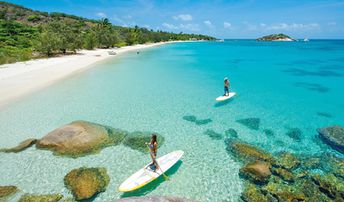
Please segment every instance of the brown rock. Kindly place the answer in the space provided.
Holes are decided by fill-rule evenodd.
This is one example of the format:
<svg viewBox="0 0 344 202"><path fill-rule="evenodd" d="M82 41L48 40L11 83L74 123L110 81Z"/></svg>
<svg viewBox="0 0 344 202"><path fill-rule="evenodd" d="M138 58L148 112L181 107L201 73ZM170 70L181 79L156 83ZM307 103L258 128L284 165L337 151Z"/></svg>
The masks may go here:
<svg viewBox="0 0 344 202"><path fill-rule="evenodd" d="M271 175L270 168L270 164L266 162L258 161L257 161L248 164L241 168L239 172L241 176L247 178L255 183L261 184L262 183L266 183Z"/></svg>
<svg viewBox="0 0 344 202"><path fill-rule="evenodd" d="M15 186L0 186L0 201L5 201L6 199L7 198L12 195L18 191L18 188Z"/></svg>
<svg viewBox="0 0 344 202"><path fill-rule="evenodd" d="M28 139L24 141L19 144L18 146L11 148L0 149L0 152L4 152L8 153L12 152L16 153L22 151L36 143L37 140L35 139Z"/></svg>
<svg viewBox="0 0 344 202"><path fill-rule="evenodd" d="M81 168L75 169L69 172L64 178L64 182L67 188L73 193L74 197L78 200L88 199L100 192L104 192L110 180L109 176L108 176L105 168L87 168L83 167Z"/></svg>
<svg viewBox="0 0 344 202"><path fill-rule="evenodd" d="M71 123L54 130L46 135L42 139L38 140L36 144L37 148L48 149L54 151L54 154L71 156L72 157L77 157L82 156L100 151L103 148L111 145L115 145L120 143L124 138L126 136L127 132L101 125L84 121L76 121Z"/></svg>

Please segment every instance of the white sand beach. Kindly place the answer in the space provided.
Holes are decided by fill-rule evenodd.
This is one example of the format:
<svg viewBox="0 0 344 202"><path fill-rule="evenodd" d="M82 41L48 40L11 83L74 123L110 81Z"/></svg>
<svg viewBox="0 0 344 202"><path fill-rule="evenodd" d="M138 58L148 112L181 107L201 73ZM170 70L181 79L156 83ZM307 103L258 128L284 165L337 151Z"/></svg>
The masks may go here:
<svg viewBox="0 0 344 202"><path fill-rule="evenodd" d="M0 107L14 100L52 84L61 79L84 70L93 66L96 62L103 61L110 58L117 57L115 56L130 51L137 51L146 48L173 42L159 42L161 43L143 44L123 47L116 49L107 49L85 50L78 51L78 54L42 59L38 59L10 64L0 65ZM113 51L117 53L116 55L110 55L108 51Z"/></svg>

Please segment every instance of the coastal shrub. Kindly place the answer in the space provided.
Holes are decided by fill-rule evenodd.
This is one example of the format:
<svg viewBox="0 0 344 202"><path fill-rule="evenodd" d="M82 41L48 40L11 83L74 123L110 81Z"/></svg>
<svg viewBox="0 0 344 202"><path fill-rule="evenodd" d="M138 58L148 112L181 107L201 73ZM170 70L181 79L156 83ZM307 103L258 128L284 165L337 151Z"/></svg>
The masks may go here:
<svg viewBox="0 0 344 202"><path fill-rule="evenodd" d="M27 17L27 20L31 22L37 22L41 20L40 16L36 15L31 15Z"/></svg>

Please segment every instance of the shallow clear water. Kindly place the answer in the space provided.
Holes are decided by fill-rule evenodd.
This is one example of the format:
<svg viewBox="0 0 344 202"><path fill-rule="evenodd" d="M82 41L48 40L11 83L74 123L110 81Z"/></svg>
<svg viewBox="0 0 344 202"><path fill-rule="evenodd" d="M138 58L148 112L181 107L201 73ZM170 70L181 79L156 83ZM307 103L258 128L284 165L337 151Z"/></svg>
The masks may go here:
<svg viewBox="0 0 344 202"><path fill-rule="evenodd" d="M145 49L139 54L132 52L98 64L93 68L71 77L0 109L0 147L11 147L28 138L39 138L57 127L75 120L85 120L124 129L130 131L154 131L165 136L165 143L159 150L160 155L179 149L186 151L182 161L168 173L171 177L169 181L158 180L135 194L179 196L204 201L238 201L244 184L237 174L241 165L226 152L223 140L214 140L203 133L208 129L221 133L230 128L237 130L240 139L261 147L271 152L286 150L299 154L315 154L323 152L337 153L317 139L316 128L336 124L344 125L344 41L321 41L281 43L271 42L258 42L246 40L233 41L221 43L209 42L168 44L157 48ZM51 152L38 150L33 147L16 154L0 153L0 185L16 185L25 193L60 193L68 197L72 196L63 184L63 176L74 168L85 166L106 167L111 180L106 192L99 194L95 201L106 201L127 196L116 191L122 181L149 161L149 156L121 145L103 149L99 154L73 159L54 156ZM231 81L231 89L237 93L236 97L229 102L222 104L215 103L215 98L223 93L223 79L227 75ZM254 131L235 121L244 118L260 118L260 130ZM200 119L212 119L211 124L199 125L183 120L184 115L194 115ZM296 142L286 134L289 128L299 128L302 132L301 142ZM263 133L264 128L275 131L275 136L269 137Z"/></svg>

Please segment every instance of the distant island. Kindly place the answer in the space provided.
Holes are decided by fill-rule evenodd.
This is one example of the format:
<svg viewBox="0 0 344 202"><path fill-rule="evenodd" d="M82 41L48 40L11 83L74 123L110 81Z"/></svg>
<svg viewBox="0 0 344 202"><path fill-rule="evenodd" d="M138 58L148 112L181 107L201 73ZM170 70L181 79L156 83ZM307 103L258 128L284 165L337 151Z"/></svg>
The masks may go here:
<svg viewBox="0 0 344 202"><path fill-rule="evenodd" d="M214 37L198 34L175 33L158 30L154 30L136 26L134 27L125 27L111 24L109 20L105 18L99 20L89 19L77 16L62 13L34 11L34 10L10 3L0 2L0 64L11 63L38 58L55 56L61 54L72 54L81 49L86 49L90 50L98 48L107 48L127 46L138 44L154 43L170 41L203 40L215 40Z"/></svg>
<svg viewBox="0 0 344 202"><path fill-rule="evenodd" d="M294 41L296 40L287 35L283 34L272 34L270 35L264 36L255 40L259 41Z"/></svg>

